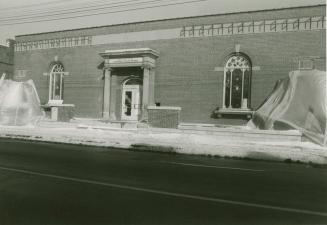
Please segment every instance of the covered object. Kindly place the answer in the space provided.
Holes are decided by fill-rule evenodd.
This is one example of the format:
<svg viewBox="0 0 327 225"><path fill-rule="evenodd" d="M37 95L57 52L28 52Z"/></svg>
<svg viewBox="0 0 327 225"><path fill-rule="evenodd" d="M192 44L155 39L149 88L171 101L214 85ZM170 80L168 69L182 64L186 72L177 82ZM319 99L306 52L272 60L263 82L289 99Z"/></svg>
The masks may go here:
<svg viewBox="0 0 327 225"><path fill-rule="evenodd" d="M290 72L288 77L277 82L273 91L270 95L258 109L254 114L253 118L247 125L261 129L273 129L277 130L284 129L296 129L302 132L307 138L316 143L327 146L326 129L326 72L317 70L299 70Z"/></svg>
<svg viewBox="0 0 327 225"><path fill-rule="evenodd" d="M39 119L43 116L40 106L40 101L35 88L34 84L32 80L25 82L17 82L10 80L5 80L3 75L0 81L0 125L20 126L25 125L32 125L36 124Z"/></svg>

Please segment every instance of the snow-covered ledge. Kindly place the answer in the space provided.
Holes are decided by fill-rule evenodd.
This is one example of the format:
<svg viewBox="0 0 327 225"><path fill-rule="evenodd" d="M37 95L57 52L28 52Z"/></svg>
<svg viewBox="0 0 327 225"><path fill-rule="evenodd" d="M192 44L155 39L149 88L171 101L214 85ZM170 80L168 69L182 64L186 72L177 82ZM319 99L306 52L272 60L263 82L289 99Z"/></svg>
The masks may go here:
<svg viewBox="0 0 327 225"><path fill-rule="evenodd" d="M63 100L49 100L47 104L50 105L59 105L63 104Z"/></svg>
<svg viewBox="0 0 327 225"><path fill-rule="evenodd" d="M159 109L164 110L177 110L181 111L181 107L169 106L148 106L147 109L152 110L161 110Z"/></svg>
<svg viewBox="0 0 327 225"><path fill-rule="evenodd" d="M41 106L45 108L46 107L73 107L76 105L72 104L67 104L53 103L54 102L50 103L50 102L44 105Z"/></svg>

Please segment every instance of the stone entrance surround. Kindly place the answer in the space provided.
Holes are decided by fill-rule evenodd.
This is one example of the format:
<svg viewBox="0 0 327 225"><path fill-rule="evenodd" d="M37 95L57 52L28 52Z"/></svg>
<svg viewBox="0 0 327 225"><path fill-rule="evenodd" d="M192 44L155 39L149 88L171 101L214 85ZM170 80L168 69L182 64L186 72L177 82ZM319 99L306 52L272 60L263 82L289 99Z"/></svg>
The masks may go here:
<svg viewBox="0 0 327 225"><path fill-rule="evenodd" d="M149 48L138 48L136 49L130 49L108 50L104 52L100 53L100 55L104 60L104 86L103 109L103 119L113 121L117 120L115 113L115 103L111 97L112 79L113 76L112 71L116 68L122 68L139 67L143 70L143 74L142 78L143 86L141 96L142 100L141 113L141 120L147 120L147 106L155 106L154 97L154 93L155 71L156 60L159 56L159 52ZM119 101L117 95L115 101Z"/></svg>

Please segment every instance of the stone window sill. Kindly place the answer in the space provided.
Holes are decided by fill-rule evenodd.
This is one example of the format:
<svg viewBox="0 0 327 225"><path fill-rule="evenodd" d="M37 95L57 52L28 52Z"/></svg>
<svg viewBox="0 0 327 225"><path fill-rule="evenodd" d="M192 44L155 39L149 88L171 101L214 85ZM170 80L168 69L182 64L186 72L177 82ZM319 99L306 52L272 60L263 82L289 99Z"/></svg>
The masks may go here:
<svg viewBox="0 0 327 225"><path fill-rule="evenodd" d="M255 111L254 111L250 109L245 109L237 108L239 109L231 108L222 108L215 110L215 114L216 114L218 118L220 118L224 115L243 115L247 117L249 119L251 119Z"/></svg>

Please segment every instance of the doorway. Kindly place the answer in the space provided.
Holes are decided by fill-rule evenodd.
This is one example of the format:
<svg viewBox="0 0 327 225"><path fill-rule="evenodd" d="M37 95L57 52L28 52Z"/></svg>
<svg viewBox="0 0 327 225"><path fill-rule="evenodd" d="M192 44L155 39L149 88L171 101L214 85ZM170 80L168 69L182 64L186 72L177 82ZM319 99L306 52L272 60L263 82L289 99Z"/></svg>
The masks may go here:
<svg viewBox="0 0 327 225"><path fill-rule="evenodd" d="M141 113L141 105L142 107L141 98L141 93L142 88L141 81L140 79L131 78L124 82L122 88L122 113L121 118L122 120L135 121L139 120Z"/></svg>

